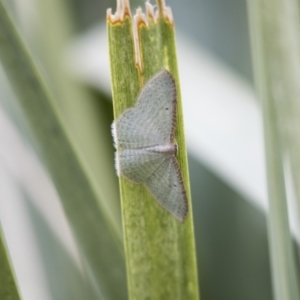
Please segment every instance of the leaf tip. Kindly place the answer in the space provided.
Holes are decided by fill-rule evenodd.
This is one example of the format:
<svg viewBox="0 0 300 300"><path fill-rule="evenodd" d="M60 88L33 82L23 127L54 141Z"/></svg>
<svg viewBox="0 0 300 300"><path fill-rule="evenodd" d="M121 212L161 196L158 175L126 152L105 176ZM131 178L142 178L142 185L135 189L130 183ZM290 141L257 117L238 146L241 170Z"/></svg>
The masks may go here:
<svg viewBox="0 0 300 300"><path fill-rule="evenodd" d="M126 16L131 17L130 5L129 0L117 0L117 6L115 14L112 14L112 12L111 8L107 10L107 21L113 24L123 22Z"/></svg>
<svg viewBox="0 0 300 300"><path fill-rule="evenodd" d="M136 13L134 17L135 21L135 25L137 29L140 26L145 25L143 26L148 26L148 21L146 17L145 12L144 14L142 10L139 6L139 8L137 8Z"/></svg>
<svg viewBox="0 0 300 300"><path fill-rule="evenodd" d="M155 14L154 7L151 3L147 2L146 3L145 5L146 9L146 13L148 21L151 20L153 20L156 24L157 18L157 16Z"/></svg>
<svg viewBox="0 0 300 300"><path fill-rule="evenodd" d="M173 26L174 24L174 20L171 8L168 6L166 6L165 0L157 0L158 11L158 15L162 18L166 20L169 24Z"/></svg>

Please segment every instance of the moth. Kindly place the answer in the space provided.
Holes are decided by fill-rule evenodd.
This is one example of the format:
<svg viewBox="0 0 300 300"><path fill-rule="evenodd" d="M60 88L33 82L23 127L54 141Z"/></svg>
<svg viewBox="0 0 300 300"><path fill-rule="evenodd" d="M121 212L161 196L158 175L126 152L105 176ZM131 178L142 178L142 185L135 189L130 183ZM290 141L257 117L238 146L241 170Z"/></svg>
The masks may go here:
<svg viewBox="0 0 300 300"><path fill-rule="evenodd" d="M177 145L174 140L175 135L177 111L177 94L175 81L172 75L166 70L162 70L149 79L139 93L135 106L124 111L112 125L112 133L116 150L115 157L115 165L118 176L122 176L134 183L140 184L144 184L159 204L176 217L181 223L186 218L188 210L188 205L187 196L178 162L176 158L177 149Z"/></svg>

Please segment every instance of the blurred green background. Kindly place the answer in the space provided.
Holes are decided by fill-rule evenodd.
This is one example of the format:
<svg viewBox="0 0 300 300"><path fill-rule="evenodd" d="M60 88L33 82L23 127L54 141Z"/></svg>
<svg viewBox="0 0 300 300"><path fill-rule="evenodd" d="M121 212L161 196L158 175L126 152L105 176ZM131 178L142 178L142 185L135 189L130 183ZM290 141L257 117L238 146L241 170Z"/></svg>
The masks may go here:
<svg viewBox="0 0 300 300"><path fill-rule="evenodd" d="M189 158L190 174L201 299L206 300L267 300L272 298L265 214L263 209L249 196L221 175L193 150ZM242 82L251 88L252 84L252 77L246 1L242 0L167 0L167 5L171 6L176 24L176 30L195 46L194 52L201 49L237 79L236 86ZM110 134L110 125L112 121L112 106L108 87L101 90L104 83L95 86L95 81L85 77L80 81L75 75L77 85L89 96L86 102L79 97L63 102L57 103L69 123L71 130L81 146L88 166L98 180L103 182L105 198L115 204L109 208L111 215L120 214L117 181L113 165L113 149ZM75 41L84 37L91 28L99 25L105 28L106 9L111 7L115 10L116 4L114 0L62 0L72 24L67 35L69 39L65 41L65 52L55 47L49 50L49 45L43 45L46 31L51 29L50 24L56 22L54 14L48 21L41 10L44 0L8 1L14 15L43 69L49 85L58 86L51 70L50 52L61 53L57 65L66 57L68 49L73 47ZM36 209L36 202L31 199L32 195L25 193L18 180L13 187L17 189L31 225L39 254L39 260L46 270L47 292L39 295L49 294L49 299L86 299L80 292L80 287L86 284L68 256L55 231L45 221L40 209ZM0 93L1 107L13 122L24 142L31 150L36 148L21 111L13 100L14 94L2 74ZM0 168L6 169L10 175L12 168L2 154ZM64 29L55 26L50 41L55 42L56 33ZM131 1L132 9L143 5L144 1ZM91 163L99 155L105 156L105 162ZM201 101L201 97L195 93L195 101ZM194 127L195 132L206 129ZM121 220L116 226L121 231ZM180 77L187 77L190 75L181 73ZM99 56L108 55L99 51ZM26 284L22 284L21 289L26 288ZM103 46L103 52L108 50Z"/></svg>

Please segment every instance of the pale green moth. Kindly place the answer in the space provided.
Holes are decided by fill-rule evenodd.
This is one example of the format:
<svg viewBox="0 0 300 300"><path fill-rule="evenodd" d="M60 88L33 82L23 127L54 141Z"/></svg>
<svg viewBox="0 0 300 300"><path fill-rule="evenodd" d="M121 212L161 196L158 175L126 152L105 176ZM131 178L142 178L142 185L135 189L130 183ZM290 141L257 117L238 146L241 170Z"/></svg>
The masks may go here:
<svg viewBox="0 0 300 300"><path fill-rule="evenodd" d="M116 149L115 159L117 174L135 183L144 184L148 189L157 201L160 204L180 221L184 221L188 211L188 206L187 197L178 163L175 155L177 151L177 146L174 142L176 123L176 117L177 95L175 81L171 74L167 70L162 70L152 77L144 86L141 90L136 102L135 106L124 111L112 125L112 132Z"/></svg>

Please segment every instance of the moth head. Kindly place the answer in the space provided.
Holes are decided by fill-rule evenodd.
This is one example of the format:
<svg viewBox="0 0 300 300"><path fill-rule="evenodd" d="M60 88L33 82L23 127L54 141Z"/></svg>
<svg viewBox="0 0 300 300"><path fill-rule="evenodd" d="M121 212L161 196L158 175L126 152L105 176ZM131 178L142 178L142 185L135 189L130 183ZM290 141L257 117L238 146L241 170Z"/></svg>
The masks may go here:
<svg viewBox="0 0 300 300"><path fill-rule="evenodd" d="M120 177L121 172L120 163L119 155L118 150L118 139L117 135L116 122L114 121L111 126L111 130L113 138L114 146L117 151L115 153L115 168L118 176Z"/></svg>
<svg viewBox="0 0 300 300"><path fill-rule="evenodd" d="M116 126L116 122L114 121L111 126L111 130L113 138L113 141L115 149L118 149L118 142L117 133Z"/></svg>

